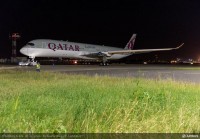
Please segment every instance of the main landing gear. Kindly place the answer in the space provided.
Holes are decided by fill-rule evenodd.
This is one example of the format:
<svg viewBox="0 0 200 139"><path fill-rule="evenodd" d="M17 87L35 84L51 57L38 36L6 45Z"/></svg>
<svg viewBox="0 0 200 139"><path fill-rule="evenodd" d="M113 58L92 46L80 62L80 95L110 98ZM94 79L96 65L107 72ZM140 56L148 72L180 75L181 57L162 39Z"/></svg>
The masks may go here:
<svg viewBox="0 0 200 139"><path fill-rule="evenodd" d="M101 66L109 66L109 63L106 62L106 63L101 62L100 65Z"/></svg>
<svg viewBox="0 0 200 139"><path fill-rule="evenodd" d="M102 59L102 63L101 61L100 66L108 66L109 64L107 61L107 60L106 56L103 56Z"/></svg>

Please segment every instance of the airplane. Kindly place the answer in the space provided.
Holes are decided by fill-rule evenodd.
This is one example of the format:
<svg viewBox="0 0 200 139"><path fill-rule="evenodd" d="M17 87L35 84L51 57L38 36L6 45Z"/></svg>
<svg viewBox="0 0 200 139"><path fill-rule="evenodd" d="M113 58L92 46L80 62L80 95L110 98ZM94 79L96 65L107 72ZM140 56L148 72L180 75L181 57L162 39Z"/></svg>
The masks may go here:
<svg viewBox="0 0 200 139"><path fill-rule="evenodd" d="M73 42L55 40L45 39L39 39L33 40L29 42L23 47L20 50L21 53L27 56L32 59L33 62L36 57L52 57L65 58L78 59L91 60L91 59L95 60L99 60L103 63L100 64L105 66L108 65L108 60L113 60L120 59L124 58L133 54L137 54L144 53L159 51L165 51L178 49L183 46L184 43L175 48L171 48L153 49L141 49L133 50L134 42L135 44L136 34L133 34L131 38L126 45L124 49L122 48L113 47L109 46L99 45L90 44Z"/></svg>

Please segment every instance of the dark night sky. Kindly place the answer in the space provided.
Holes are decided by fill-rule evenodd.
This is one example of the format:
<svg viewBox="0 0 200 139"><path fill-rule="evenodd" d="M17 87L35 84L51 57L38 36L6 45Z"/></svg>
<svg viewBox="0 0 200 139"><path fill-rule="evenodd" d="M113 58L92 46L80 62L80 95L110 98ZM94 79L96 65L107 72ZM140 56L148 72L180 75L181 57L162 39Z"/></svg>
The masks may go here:
<svg viewBox="0 0 200 139"><path fill-rule="evenodd" d="M185 43L184 47L179 50L156 53L162 57L172 57L195 58L200 57L200 7L200 1L196 0L167 1L153 0L132 0L131 2L115 0L97 1L91 1L81 0L77 1L61 0L52 1L46 0L8 0L0 3L0 57L7 57L11 55L11 43L8 36L12 32L20 32L22 37L20 40L17 47L21 48L24 44L33 39L45 38L50 39L67 40L71 41L95 44L101 44L123 48L133 33L137 33L137 37L135 45L135 49L145 49L171 47L175 47L183 42Z"/></svg>

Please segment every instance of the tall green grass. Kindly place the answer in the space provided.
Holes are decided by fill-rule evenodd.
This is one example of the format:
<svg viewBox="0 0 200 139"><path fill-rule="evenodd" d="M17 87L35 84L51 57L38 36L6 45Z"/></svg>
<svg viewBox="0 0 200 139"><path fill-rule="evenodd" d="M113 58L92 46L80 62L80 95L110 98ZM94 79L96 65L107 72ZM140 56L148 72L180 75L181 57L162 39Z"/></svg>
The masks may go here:
<svg viewBox="0 0 200 139"><path fill-rule="evenodd" d="M80 75L71 75L56 73L43 72L39 73L33 72L11 71L0 71L0 132L6 132L57 133L106 133L110 132L121 133L131 132L138 133L200 133L200 88L199 84L183 83L170 80L165 81L159 80L150 80L138 78L119 78L103 76L104 77L96 76L91 77Z"/></svg>

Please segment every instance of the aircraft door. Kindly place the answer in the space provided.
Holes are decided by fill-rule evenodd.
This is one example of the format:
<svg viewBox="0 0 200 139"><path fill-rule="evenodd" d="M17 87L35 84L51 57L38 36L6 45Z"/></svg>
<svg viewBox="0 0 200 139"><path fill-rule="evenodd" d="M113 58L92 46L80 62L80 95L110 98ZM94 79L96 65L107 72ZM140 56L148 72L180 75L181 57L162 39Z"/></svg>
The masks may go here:
<svg viewBox="0 0 200 139"><path fill-rule="evenodd" d="M42 42L42 48L46 48L46 42Z"/></svg>

